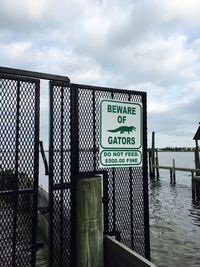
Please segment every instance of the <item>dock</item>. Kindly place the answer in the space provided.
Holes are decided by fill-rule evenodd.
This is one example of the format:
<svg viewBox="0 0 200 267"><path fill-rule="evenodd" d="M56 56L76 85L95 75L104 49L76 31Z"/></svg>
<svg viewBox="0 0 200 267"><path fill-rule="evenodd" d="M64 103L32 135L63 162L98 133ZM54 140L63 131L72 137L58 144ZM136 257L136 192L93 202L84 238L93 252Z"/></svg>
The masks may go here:
<svg viewBox="0 0 200 267"><path fill-rule="evenodd" d="M172 160L172 166L165 166L159 165L158 151L159 150L155 148L155 132L152 132L152 147L148 150L149 154L149 172L150 180L159 180L160 178L159 170L161 169L165 170L169 170L170 174L170 184L175 186L176 182L176 171L186 172L190 172L191 173L192 195L193 202L196 203L200 204L200 168L199 151L198 140L200 133L200 127L199 127L193 139L195 139L196 147L194 151L195 167L196 168L188 168L180 167L176 166L175 159ZM199 133L199 135L196 134Z"/></svg>

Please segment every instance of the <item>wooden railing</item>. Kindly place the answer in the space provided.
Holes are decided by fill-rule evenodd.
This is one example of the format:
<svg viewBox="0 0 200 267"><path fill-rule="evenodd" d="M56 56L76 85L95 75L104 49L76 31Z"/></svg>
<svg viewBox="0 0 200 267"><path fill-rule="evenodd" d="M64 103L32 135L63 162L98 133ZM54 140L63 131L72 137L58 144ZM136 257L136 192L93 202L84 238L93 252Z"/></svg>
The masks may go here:
<svg viewBox="0 0 200 267"><path fill-rule="evenodd" d="M175 169L176 171L191 172L200 172L200 169L190 168L176 167L164 166L152 165L153 168L157 168L162 169L171 170Z"/></svg>

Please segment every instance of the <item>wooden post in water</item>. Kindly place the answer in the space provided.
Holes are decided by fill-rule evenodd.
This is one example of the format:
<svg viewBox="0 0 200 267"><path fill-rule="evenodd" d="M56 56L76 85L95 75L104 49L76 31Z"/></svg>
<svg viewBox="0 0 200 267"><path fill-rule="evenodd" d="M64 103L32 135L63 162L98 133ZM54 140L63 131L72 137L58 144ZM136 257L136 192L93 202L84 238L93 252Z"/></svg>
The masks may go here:
<svg viewBox="0 0 200 267"><path fill-rule="evenodd" d="M170 183L171 185L173 180L172 175L172 169L170 169Z"/></svg>
<svg viewBox="0 0 200 267"><path fill-rule="evenodd" d="M199 202L200 200L200 181L196 181L196 186L195 184L196 190L196 201ZM197 179L198 179L198 178L197 177Z"/></svg>
<svg viewBox="0 0 200 267"><path fill-rule="evenodd" d="M199 126L196 133L195 134L193 138L195 141L195 146L196 144L195 149L195 166L197 170L198 168L199 170L200 166L199 151L198 140L200 140L200 126ZM196 173L197 176L200 176L200 173Z"/></svg>
<svg viewBox="0 0 200 267"><path fill-rule="evenodd" d="M195 150L195 165L196 169L199 169L200 167L199 150L198 141L199 140L195 140L196 145ZM196 173L197 176L200 175L200 173Z"/></svg>
<svg viewBox="0 0 200 267"><path fill-rule="evenodd" d="M152 152L150 148L149 151L149 170L150 180L152 176Z"/></svg>
<svg viewBox="0 0 200 267"><path fill-rule="evenodd" d="M200 200L200 172L196 171L196 177L193 177L192 180L192 193L193 201L195 202ZM200 169L200 165L199 152L198 140L200 140L200 127L199 126L193 138L195 141L195 165L196 169ZM199 124L200 126L200 122Z"/></svg>
<svg viewBox="0 0 200 267"><path fill-rule="evenodd" d="M192 189L192 200L195 201L195 185L194 176L194 172L191 172L191 175L192 179L191 177Z"/></svg>
<svg viewBox="0 0 200 267"><path fill-rule="evenodd" d="M176 178L175 165L175 159L173 159L173 163L172 176L172 182L175 186L176 182Z"/></svg>
<svg viewBox="0 0 200 267"><path fill-rule="evenodd" d="M76 243L77 253L76 251L77 259L77 267L103 267L103 238L102 215L102 202L101 179L100 175L95 177L89 177L79 178L77 183L76 200Z"/></svg>
<svg viewBox="0 0 200 267"><path fill-rule="evenodd" d="M196 188L195 190L195 181L193 176L192 179L192 199L195 203Z"/></svg>
<svg viewBox="0 0 200 267"><path fill-rule="evenodd" d="M153 130L152 135L152 142L151 155L151 159L152 165L155 165L155 133ZM154 179L155 179L155 169L156 168L152 167L152 173L150 173L151 177L149 178Z"/></svg>
<svg viewBox="0 0 200 267"><path fill-rule="evenodd" d="M156 155L155 162L156 160L156 165L159 166L158 152L157 148L156 150ZM159 172L159 168L156 168L156 175L158 181L160 177Z"/></svg>

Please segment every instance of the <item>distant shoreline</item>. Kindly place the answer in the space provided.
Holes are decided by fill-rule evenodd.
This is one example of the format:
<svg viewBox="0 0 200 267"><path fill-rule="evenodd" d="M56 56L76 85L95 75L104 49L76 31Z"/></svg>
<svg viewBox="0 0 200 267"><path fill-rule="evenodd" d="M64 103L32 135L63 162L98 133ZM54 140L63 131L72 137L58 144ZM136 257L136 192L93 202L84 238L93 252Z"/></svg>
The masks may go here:
<svg viewBox="0 0 200 267"><path fill-rule="evenodd" d="M159 152L195 152L195 148L168 148L170 149L166 148L155 148L155 150L157 150ZM152 149L150 148L148 148L148 151ZM200 150L199 151L200 153Z"/></svg>
<svg viewBox="0 0 200 267"><path fill-rule="evenodd" d="M175 150L162 150L158 149L158 152L195 152L192 150L177 150L179 151Z"/></svg>

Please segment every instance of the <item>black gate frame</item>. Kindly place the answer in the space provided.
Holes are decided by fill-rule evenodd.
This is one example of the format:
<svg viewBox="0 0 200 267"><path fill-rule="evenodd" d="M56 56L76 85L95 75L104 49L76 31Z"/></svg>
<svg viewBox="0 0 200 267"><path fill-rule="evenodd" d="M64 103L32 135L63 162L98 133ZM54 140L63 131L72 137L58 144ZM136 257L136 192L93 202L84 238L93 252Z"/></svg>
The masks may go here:
<svg viewBox="0 0 200 267"><path fill-rule="evenodd" d="M113 176L112 181L109 181L109 175L108 171L99 169L97 165L97 146L96 117L95 95L99 93L108 93L112 99L117 94L125 94L130 102L132 95L136 96L137 101L142 102L143 116L143 166L138 173L133 174L135 168L129 168L130 197L131 223L131 242L129 247L133 249L146 258L150 259L149 223L148 186L147 163L147 125L146 92L133 91L93 86L70 83L66 83L55 81L50 81L50 147L49 151L50 181L49 187L50 201L50 235L49 266L54 266L55 255L53 247L53 241L55 244L54 229L54 225L53 221L58 214L54 211L54 194L59 191L61 199L63 199L64 190L70 192L71 209L70 228L70 247L68 248L70 256L70 266L76 266L76 259L75 238L76 232L75 225L76 183L77 179L80 175L103 174L103 182L104 194L103 198L104 208L104 234L114 235L119 240L124 241L120 234L120 230L116 226L116 194L115 167L111 171ZM57 147L54 148L54 125L56 120L60 117L60 139L61 156L60 154L61 163L60 167L61 177L64 171L63 166L64 155L63 157L63 137L64 109L64 94L67 89L70 95L70 119L69 125L70 129L70 138L71 146L69 149L71 154L70 173L70 181L67 183L64 182L63 177L60 178L60 183L54 184L55 175L53 172L55 161L53 154ZM80 147L81 143L81 137L83 130L80 125L82 117L81 112L81 94L87 91L91 99L85 99L87 102L92 101L90 108L92 111L92 123L93 145L90 156L92 163L91 167L81 169L80 156L84 149ZM134 231L134 216L133 211L134 207L133 188L133 178L138 175L142 178L142 186L143 190L141 191L143 202L142 201L143 217L142 222L144 223L143 228L143 245L137 247L133 240L136 234ZM64 225L62 215L63 214L59 214L61 224L60 233L61 240L57 242L60 250L58 258L55 262L55 264L63 265L63 235L62 233ZM57 109L57 105L61 104L60 110L60 114L54 110L55 103ZM59 98L57 94L60 94L60 102L55 102L55 98ZM62 213L64 208L62 204L59 208ZM55 87L58 92L54 95ZM113 185L109 187L109 182ZM112 193L108 192L112 189Z"/></svg>
<svg viewBox="0 0 200 267"><path fill-rule="evenodd" d="M39 84L40 80L32 79L35 78L50 80L50 132L49 155L49 261L49 267L54 266L70 266L74 267L76 262L75 243L75 231L76 182L79 175L99 174L103 174L103 183L104 193L103 197L104 209L104 233L113 235L123 243L128 242L128 246L146 258L150 260L149 227L148 192L147 159L147 126L146 93L144 92L116 89L112 88L100 87L70 83L69 78L61 76L0 67L0 78L5 77L19 81L23 81L36 82L37 86L35 102L37 106L35 116L35 123L36 127L35 138L35 149L34 188L30 190L33 194L34 200L33 220L32 235L32 243L30 248L32 255L31 262L31 266L35 266L36 243L37 201L39 146ZM114 99L120 99L128 101L133 101L132 97L135 96L134 102L142 102L143 116L143 166L140 168L114 168L107 170L98 169L98 111L96 99L98 94L104 97ZM119 176L126 178L129 185L130 193L129 212L130 210L130 224L126 224L130 231L131 240L126 241L126 236L121 232L120 221L117 210L120 199L117 199L116 194L121 185L117 184ZM84 124L81 110L84 108L81 103L81 97L90 104L90 117L88 114L87 123L92 123L92 129L91 133L92 137L92 147L89 147L90 159L90 165L86 166L84 159L85 148L84 141L86 137L83 136ZM138 237L135 231L135 223L134 219L137 212L134 208L136 204L134 197L134 188L140 189L140 207L143 211L138 218L136 224L142 223L141 235ZM64 209L67 201L70 212L70 221L67 229L69 236L63 235L66 225ZM59 217L60 223L59 228L58 245L57 249L58 255L55 254L54 246L56 241L54 236L56 221ZM70 156L69 170L67 181L64 180L64 164L66 161L64 152ZM60 130L56 134L53 126L55 121L54 115L54 108L57 106L61 110L57 113ZM66 152L63 145L65 136L63 132L66 122L64 116L67 116L67 127L69 127L69 134ZM55 104L54 87L62 88L59 103ZM54 140L55 134L59 136L60 151L54 152ZM65 110L66 103L64 94L67 89L69 94L67 97L69 113L68 116ZM60 160L59 165L55 166L56 162L53 157L56 152L60 153ZM59 169L60 180L54 181L55 177L55 168ZM14 191L17 198L18 192L17 186ZM55 208L59 209L59 214L55 212ZM54 198L57 191L59 196ZM16 175L18 166L16 161ZM62 250L66 247L67 243L67 251ZM18 145L16 144L16 151L18 151ZM16 160L18 157L18 152L16 152ZM16 239L16 232L13 238ZM141 183L137 184L137 179ZM134 238L139 238L135 242Z"/></svg>
<svg viewBox="0 0 200 267"><path fill-rule="evenodd" d="M12 266L26 266L29 264L34 267L35 265L37 245L36 241L37 229L37 211L38 189L39 145L39 120L40 108L39 104L40 96L40 80L13 75L13 73L8 74L0 69L0 105L7 105L4 110L0 107L1 115L0 113L1 123L0 150L3 149L0 165L1 171L1 183L7 184L0 189L0 205L7 202L5 210L1 211L6 219L5 232L1 232L1 239L8 243L6 248L1 252L1 256L5 258L1 259L1 264L12 264ZM26 109L30 100L33 107L28 119L25 113L29 113ZM20 227L23 232L23 241L18 232ZM25 127L25 116L30 125ZM30 164L22 165L22 159ZM23 249L20 254L20 247L23 243ZM30 218L26 213L29 208ZM0 242L1 247L4 244ZM10 104L7 110L8 104L6 102ZM12 227L12 234L10 228L10 227ZM9 175L7 173L9 169ZM19 225L23 223L25 225Z"/></svg>

